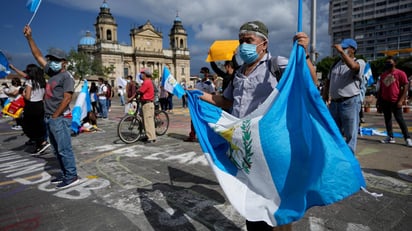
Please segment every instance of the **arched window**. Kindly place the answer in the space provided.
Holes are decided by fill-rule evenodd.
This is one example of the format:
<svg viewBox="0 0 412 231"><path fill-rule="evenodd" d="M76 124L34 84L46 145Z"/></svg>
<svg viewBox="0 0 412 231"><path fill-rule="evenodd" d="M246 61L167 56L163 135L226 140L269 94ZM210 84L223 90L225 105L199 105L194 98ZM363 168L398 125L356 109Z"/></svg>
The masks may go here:
<svg viewBox="0 0 412 231"><path fill-rule="evenodd" d="M108 40L112 40L112 34L111 30L107 30L106 33L107 37L106 35L107 39Z"/></svg>
<svg viewBox="0 0 412 231"><path fill-rule="evenodd" d="M184 40L182 39L180 39L180 48L184 48Z"/></svg>

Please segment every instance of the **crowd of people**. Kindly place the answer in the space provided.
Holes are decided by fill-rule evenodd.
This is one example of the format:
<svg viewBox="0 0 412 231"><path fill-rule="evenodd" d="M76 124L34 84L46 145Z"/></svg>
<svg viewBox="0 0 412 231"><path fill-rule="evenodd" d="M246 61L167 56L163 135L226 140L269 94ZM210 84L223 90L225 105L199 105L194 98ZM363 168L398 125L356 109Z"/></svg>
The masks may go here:
<svg viewBox="0 0 412 231"><path fill-rule="evenodd" d="M10 86L4 82L0 91L0 103L3 108L7 100L13 101L18 97L23 97L25 104L22 118L16 118L13 129L22 130L29 138L28 144L35 145L34 154L39 155L51 146L60 164L61 174L50 181L60 188L68 187L80 182L77 174L75 156L72 149L70 132L71 118L70 104L74 93L74 79L66 69L67 61L64 51L54 48L44 57L34 41L30 26L25 26L24 33L30 49L38 64L29 64L23 72L12 65L9 66L26 81L23 87L20 77L12 79ZM213 61L211 67L223 80L221 84L217 84L208 67L202 67L199 72L199 79L193 87L205 93L201 99L222 108L236 117L242 118L250 114L264 102L277 85L280 77L287 63L287 58L277 59L279 72L271 72L272 56L268 50L269 44L269 31L265 24L259 21L244 23L239 30L239 56L243 62L237 63L235 59L225 61L224 65L225 71L221 70ZM360 121L359 115L362 105L360 85L366 61L355 57L358 46L353 38L344 38L341 43L332 45L341 58L332 66L321 94L333 118L351 150L355 154ZM140 84L128 75L126 87L118 86L117 91L121 105L125 107L124 113L136 112L140 103L144 119L144 124L147 137L145 143L156 143L156 136L153 116L156 105L159 102L160 109L172 113L173 109L173 95L154 83L151 69L145 68L140 71ZM395 143L392 124L392 114L401 128L406 146L412 147L412 141L402 114L402 107L405 103L410 84L404 71L396 68L396 58L387 56L385 63L385 70L380 76L378 94L378 104L382 111L388 136L380 142L389 144ZM105 79L99 78L97 83L92 82L89 90L93 113L104 120L108 119L111 108L111 101L116 91ZM291 224L280 227L271 227L262 221L246 221L248 230L291 230ZM301 31L292 38L308 52L309 37ZM312 62L307 54L306 60L314 85L318 80ZM184 141L197 142L195 131L192 123L189 137ZM186 97L182 98L182 107L187 108ZM46 84L44 73L50 77ZM186 82L182 82L182 86L186 89Z"/></svg>

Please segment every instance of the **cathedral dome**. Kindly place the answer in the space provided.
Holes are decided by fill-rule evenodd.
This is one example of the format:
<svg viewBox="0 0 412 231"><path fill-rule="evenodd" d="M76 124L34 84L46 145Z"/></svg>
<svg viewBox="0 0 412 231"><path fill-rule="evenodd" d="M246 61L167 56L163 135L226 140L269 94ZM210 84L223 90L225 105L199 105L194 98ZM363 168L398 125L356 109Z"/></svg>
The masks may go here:
<svg viewBox="0 0 412 231"><path fill-rule="evenodd" d="M90 31L87 31L85 36L80 39L79 45L94 45L96 41L97 40L93 37L92 36Z"/></svg>
<svg viewBox="0 0 412 231"><path fill-rule="evenodd" d="M101 8L103 8L108 9L109 7L106 1L107 0L104 0L104 1L101 6Z"/></svg>

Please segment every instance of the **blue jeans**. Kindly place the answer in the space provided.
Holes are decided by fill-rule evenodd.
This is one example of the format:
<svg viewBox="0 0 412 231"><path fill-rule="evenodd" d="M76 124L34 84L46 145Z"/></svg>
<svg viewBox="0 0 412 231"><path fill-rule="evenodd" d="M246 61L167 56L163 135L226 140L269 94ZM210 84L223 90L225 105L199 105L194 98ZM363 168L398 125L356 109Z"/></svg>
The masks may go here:
<svg viewBox="0 0 412 231"><path fill-rule="evenodd" d="M359 95L350 98L342 102L332 102L329 106L329 110L338 127L346 139L346 142L355 155L356 151L357 139L360 119L359 117L359 113L361 109L361 100Z"/></svg>
<svg viewBox="0 0 412 231"><path fill-rule="evenodd" d="M120 95L120 101L122 107L123 105L124 107L125 103L124 95Z"/></svg>
<svg viewBox="0 0 412 231"><path fill-rule="evenodd" d="M73 153L71 141L71 119L67 118L61 117L54 119L46 117L46 126L48 133L49 139L61 168L62 172L63 180L69 180L77 176L77 171L76 166L75 157Z"/></svg>
<svg viewBox="0 0 412 231"><path fill-rule="evenodd" d="M101 109L101 115L103 118L107 118L108 116L108 109L107 100L105 99L99 99L99 105Z"/></svg>

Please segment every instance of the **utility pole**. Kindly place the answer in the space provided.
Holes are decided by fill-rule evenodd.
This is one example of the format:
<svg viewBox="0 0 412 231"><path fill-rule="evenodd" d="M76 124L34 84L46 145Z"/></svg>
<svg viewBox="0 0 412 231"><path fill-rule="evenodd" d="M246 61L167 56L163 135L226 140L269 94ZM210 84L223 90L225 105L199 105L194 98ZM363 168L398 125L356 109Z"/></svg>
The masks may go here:
<svg viewBox="0 0 412 231"><path fill-rule="evenodd" d="M311 42L310 51L310 56L312 63L316 63L317 56L316 47L316 0L312 0L311 11L311 33L310 38Z"/></svg>

